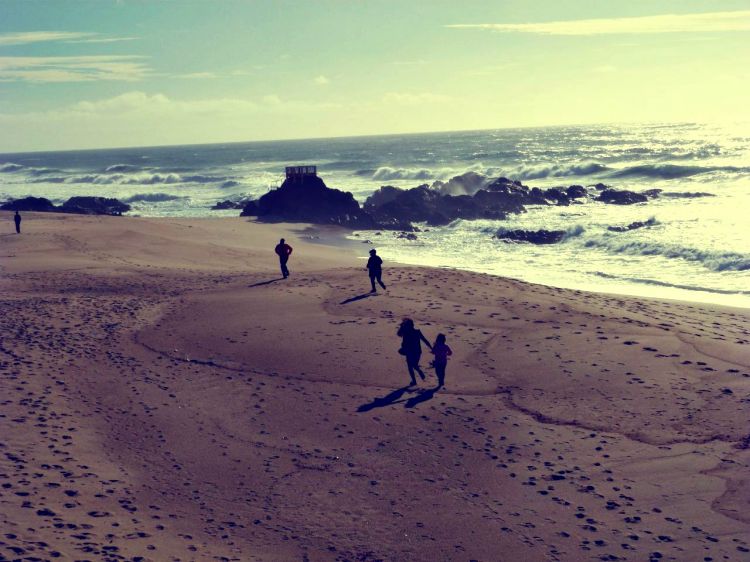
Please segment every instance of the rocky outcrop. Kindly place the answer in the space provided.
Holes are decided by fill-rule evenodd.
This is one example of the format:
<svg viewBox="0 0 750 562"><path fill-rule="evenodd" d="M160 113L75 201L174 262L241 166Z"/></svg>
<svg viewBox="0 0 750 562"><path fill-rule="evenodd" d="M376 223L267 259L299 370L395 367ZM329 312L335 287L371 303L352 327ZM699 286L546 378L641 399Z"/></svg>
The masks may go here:
<svg viewBox="0 0 750 562"><path fill-rule="evenodd" d="M247 205L247 201L237 201L225 200L217 203L211 207L211 210L222 210L243 209Z"/></svg>
<svg viewBox="0 0 750 562"><path fill-rule="evenodd" d="M123 203L116 199L90 196L76 196L69 199L60 206L56 206L46 198L28 197L8 202L0 206L1 210L10 210L67 213L101 215L119 215L130 210L130 205Z"/></svg>
<svg viewBox="0 0 750 562"><path fill-rule="evenodd" d="M509 213L518 213L524 211L521 197L517 194L501 190L493 191L488 188L479 190L473 195L447 195L427 185L423 185L410 189L401 189L386 185L372 194L364 203L364 209L380 224L415 222L424 222L433 226L445 225L457 219L505 219Z"/></svg>
<svg viewBox="0 0 750 562"><path fill-rule="evenodd" d="M321 178L314 176L305 176L300 178L287 178L279 188L270 191L257 200L248 202L243 208L241 216L255 216L262 220L273 221L308 222L319 224L334 224L352 228L369 229L377 226L372 217L361 209L351 193L327 187Z"/></svg>
<svg viewBox="0 0 750 562"><path fill-rule="evenodd" d="M551 231L542 229L537 231L517 230L511 230L499 229L496 234L496 238L506 241L519 242L525 242L535 244L552 244L560 242L564 237L565 231L559 230Z"/></svg>
<svg viewBox="0 0 750 562"><path fill-rule="evenodd" d="M118 216L130 210L130 205L124 203L114 198L109 198L89 196L76 196L69 199L61 206L56 208L54 211L68 213L98 215L113 215Z"/></svg>
<svg viewBox="0 0 750 562"><path fill-rule="evenodd" d="M39 212L52 212L56 209L51 201L45 198L31 197L21 198L23 199L12 200L0 205L0 210Z"/></svg>
<svg viewBox="0 0 750 562"><path fill-rule="evenodd" d="M649 198L645 195L640 193L624 190L604 189L595 200L601 202L610 204L625 205L646 202Z"/></svg>
<svg viewBox="0 0 750 562"><path fill-rule="evenodd" d="M646 221L637 221L630 224L626 226L609 226L607 230L614 232L624 232L640 228L652 226L656 224L656 219L652 217Z"/></svg>
<svg viewBox="0 0 750 562"><path fill-rule="evenodd" d="M582 198L587 196L588 194L587 190L583 186L579 185L571 185L566 189L566 193L570 199L575 199Z"/></svg>

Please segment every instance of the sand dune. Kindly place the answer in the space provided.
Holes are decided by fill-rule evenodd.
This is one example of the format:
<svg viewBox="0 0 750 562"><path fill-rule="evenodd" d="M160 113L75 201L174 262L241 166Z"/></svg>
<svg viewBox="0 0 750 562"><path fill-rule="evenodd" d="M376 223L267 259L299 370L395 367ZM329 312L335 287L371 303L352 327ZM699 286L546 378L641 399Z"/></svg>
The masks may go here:
<svg viewBox="0 0 750 562"><path fill-rule="evenodd" d="M570 291L472 273L386 264L387 291L371 296L362 259L369 247L333 247L310 243L305 232L289 225L260 225L241 219L198 220L27 215L22 236L0 234L2 309L0 351L0 560L531 560L750 560L750 311ZM395 330L406 315L432 340L441 331L455 352L448 367L446 388L435 392L434 370L426 369L429 379L410 389ZM271 248L282 235L294 246L290 280L280 280ZM0 213L0 224L12 225L8 213Z"/></svg>

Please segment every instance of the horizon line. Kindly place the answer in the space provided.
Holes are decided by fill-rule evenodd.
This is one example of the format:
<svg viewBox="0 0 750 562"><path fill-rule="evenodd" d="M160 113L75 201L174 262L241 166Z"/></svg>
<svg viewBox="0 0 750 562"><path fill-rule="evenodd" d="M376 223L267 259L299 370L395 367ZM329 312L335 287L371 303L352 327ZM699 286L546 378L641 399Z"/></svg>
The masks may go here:
<svg viewBox="0 0 750 562"><path fill-rule="evenodd" d="M619 125L623 126L632 125L640 126L653 125L703 125L718 124L718 121L683 120L679 121L618 121L541 125L535 125L500 127L493 127L473 129L432 130L426 131L340 135L317 137L296 137L234 141L193 142L174 144L156 144L111 146L92 148L45 149L4 152L0 152L0 156L47 153L70 152L82 152L135 149L149 149L175 147L187 147L250 144L257 143L278 143L302 141L315 141L357 139L384 137L397 137L439 134L481 132L496 131L507 131L521 129L541 129L552 128L608 126ZM743 121L735 119L734 123Z"/></svg>

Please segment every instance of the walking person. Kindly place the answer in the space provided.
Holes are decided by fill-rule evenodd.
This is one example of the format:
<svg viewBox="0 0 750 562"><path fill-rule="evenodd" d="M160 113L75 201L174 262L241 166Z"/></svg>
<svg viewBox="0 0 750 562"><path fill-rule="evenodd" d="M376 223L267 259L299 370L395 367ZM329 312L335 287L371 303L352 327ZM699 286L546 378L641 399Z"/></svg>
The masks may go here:
<svg viewBox="0 0 750 562"><path fill-rule="evenodd" d="M21 233L20 227L21 225L22 218L18 210L16 210L15 213L14 218L16 233L19 234Z"/></svg>
<svg viewBox="0 0 750 562"><path fill-rule="evenodd" d="M293 250L292 247L285 243L285 239L281 238L279 244L275 248L275 252L279 257L281 272L285 280L288 276L289 278L290 273L287 267L287 263L290 256Z"/></svg>
<svg viewBox="0 0 750 562"><path fill-rule="evenodd" d="M372 293L376 292L376 286L375 284L376 280L383 289L387 289L382 280L382 260L376 253L376 249L370 249L370 257L368 260L366 268L369 272L369 276L372 288L371 291Z"/></svg>
<svg viewBox="0 0 750 562"><path fill-rule="evenodd" d="M424 336L421 331L415 328L413 320L406 318L402 322L396 334L402 338L402 344L398 352L406 357L407 366L411 380L410 387L416 384L415 372L419 374L422 380L425 380L425 375L419 365L422 351L421 346L422 341L432 350L432 345Z"/></svg>
<svg viewBox="0 0 750 562"><path fill-rule="evenodd" d="M444 387L445 377L445 373L447 365L448 357L452 355L452 350L446 343L446 336L439 333L432 347L432 352L435 358L433 364L438 380L438 388Z"/></svg>

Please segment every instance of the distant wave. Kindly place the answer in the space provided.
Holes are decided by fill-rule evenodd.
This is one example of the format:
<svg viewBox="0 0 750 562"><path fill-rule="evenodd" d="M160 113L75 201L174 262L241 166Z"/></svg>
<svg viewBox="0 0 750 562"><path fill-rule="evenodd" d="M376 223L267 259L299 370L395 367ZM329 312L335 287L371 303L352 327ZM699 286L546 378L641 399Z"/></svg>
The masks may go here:
<svg viewBox="0 0 750 562"><path fill-rule="evenodd" d="M563 237L563 241L580 236L585 232L585 228L581 225L575 225L575 226L568 228L565 233Z"/></svg>
<svg viewBox="0 0 750 562"><path fill-rule="evenodd" d="M126 164L114 164L104 169L105 173L117 173L128 172L133 171L141 169L137 166Z"/></svg>
<svg viewBox="0 0 750 562"><path fill-rule="evenodd" d="M745 169L731 166L707 166L664 164L642 164L613 171L608 176L614 178L637 177L646 177L664 179L671 179L694 176L695 175L717 171L740 172L746 171Z"/></svg>
<svg viewBox="0 0 750 562"><path fill-rule="evenodd" d="M433 171L424 168L420 169L396 168L385 166L383 166L376 169L372 175L372 179L383 181L404 179L426 180L435 178Z"/></svg>
<svg viewBox="0 0 750 562"><path fill-rule="evenodd" d="M675 283L666 282L653 279L619 276L597 271L595 275L602 278L629 282L643 284L694 291L706 292L711 293L733 295L737 294L741 295L750 294L750 291L736 291L712 288Z"/></svg>
<svg viewBox="0 0 750 562"><path fill-rule="evenodd" d="M30 180L26 180L30 183L65 183L68 178L60 176L54 176L50 177L46 177Z"/></svg>
<svg viewBox="0 0 750 562"><path fill-rule="evenodd" d="M604 172L611 169L602 164L594 162L587 163L578 163L567 165L553 165L537 167L525 167L513 172L509 172L508 176L514 179L527 180L540 179L550 177L563 177L580 176L596 174Z"/></svg>
<svg viewBox="0 0 750 562"><path fill-rule="evenodd" d="M127 185L145 185L168 184L191 183L216 183L228 180L223 176L214 176L198 175L184 176L174 173L162 174L157 173L153 174L92 174L70 178L69 183L84 183L106 185L114 184Z"/></svg>
<svg viewBox="0 0 750 562"><path fill-rule="evenodd" d="M694 198L711 197L715 197L716 195L711 193L701 192L661 192L658 197L665 198Z"/></svg>
<svg viewBox="0 0 750 562"><path fill-rule="evenodd" d="M24 166L19 164L12 163L8 163L0 164L0 173L9 173L18 171L24 168Z"/></svg>
<svg viewBox="0 0 750 562"><path fill-rule="evenodd" d="M142 194L136 194L125 199L124 202L128 203L139 202L162 202L183 199L187 199L185 197L164 193L144 193Z"/></svg>
<svg viewBox="0 0 750 562"><path fill-rule="evenodd" d="M513 169L506 169L494 167L483 167L480 163L460 169L441 168L437 169L417 168L399 168L387 166L382 166L374 170L370 169L357 170L355 174L361 176L369 176L374 180L382 181L399 180L419 180L446 179L458 176L462 176L472 172L485 176L488 181L495 177L503 176L520 180L531 180L552 177L571 177L598 174L611 170L606 166L596 162L585 162L566 165L559 165L525 166Z"/></svg>
<svg viewBox="0 0 750 562"><path fill-rule="evenodd" d="M715 271L745 271L750 270L750 256L731 252L717 252L644 241L623 241L619 238L605 236L586 240L585 246L591 248L600 248L616 254L658 256L673 259L682 259L693 262L698 262L708 269Z"/></svg>
<svg viewBox="0 0 750 562"><path fill-rule="evenodd" d="M235 187L239 185L240 185L239 182L232 180L227 180L223 182L222 182L220 186L222 188L228 188Z"/></svg>

